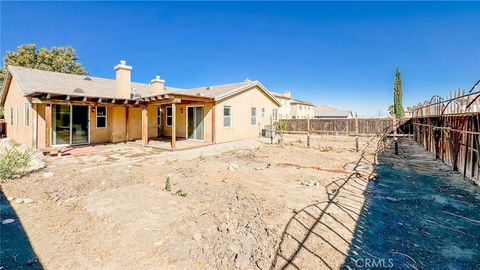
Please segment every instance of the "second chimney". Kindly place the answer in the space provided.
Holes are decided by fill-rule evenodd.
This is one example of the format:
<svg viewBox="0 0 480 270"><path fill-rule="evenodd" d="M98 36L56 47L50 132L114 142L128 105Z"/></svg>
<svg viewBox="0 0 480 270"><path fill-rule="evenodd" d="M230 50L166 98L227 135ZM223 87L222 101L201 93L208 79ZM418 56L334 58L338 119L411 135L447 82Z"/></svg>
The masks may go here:
<svg viewBox="0 0 480 270"><path fill-rule="evenodd" d="M126 65L126 61L122 60L121 59L120 63L115 66L114 69L116 72L116 96L117 98L126 99L130 99L131 97L131 73L132 67Z"/></svg>
<svg viewBox="0 0 480 270"><path fill-rule="evenodd" d="M154 95L159 95L163 93L164 91L164 85L165 81L160 79L160 76L157 75L155 79L151 80L151 88Z"/></svg>

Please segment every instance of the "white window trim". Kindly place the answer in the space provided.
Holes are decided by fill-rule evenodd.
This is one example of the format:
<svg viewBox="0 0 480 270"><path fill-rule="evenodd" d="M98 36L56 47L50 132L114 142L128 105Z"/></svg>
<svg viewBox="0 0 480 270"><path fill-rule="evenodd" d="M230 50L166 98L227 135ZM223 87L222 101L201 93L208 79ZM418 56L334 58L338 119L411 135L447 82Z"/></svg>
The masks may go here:
<svg viewBox="0 0 480 270"><path fill-rule="evenodd" d="M224 104L222 113L223 117L223 127L226 128L231 128L233 124L232 110L232 106L230 105L225 105ZM225 126L225 107L229 107L230 109L230 116L227 117L230 117L230 124L229 126Z"/></svg>
<svg viewBox="0 0 480 270"><path fill-rule="evenodd" d="M256 126L258 121L257 120L257 108L255 107L251 107L250 113L251 111L250 121L252 126ZM252 109L255 109L255 115L252 114ZM252 123L252 120L254 116L255 118L255 123Z"/></svg>
<svg viewBox="0 0 480 270"><path fill-rule="evenodd" d="M108 108L105 106L96 106L96 129L104 129L108 128L108 116L107 118L108 112ZM105 127L98 127L98 119L99 117L104 118L105 118ZM98 108L100 107L104 107L105 109L105 115L103 116L99 116L98 113Z"/></svg>
<svg viewBox="0 0 480 270"><path fill-rule="evenodd" d="M27 102L25 102L24 105L24 127L29 127L30 119L30 104ZM27 121L28 118L28 123Z"/></svg>
<svg viewBox="0 0 480 270"><path fill-rule="evenodd" d="M171 127L173 125L171 124L169 126L168 122L168 118L170 117L171 119L172 117L172 119L171 123L172 123L173 123L173 107L171 106L167 106L166 109L166 114L165 112L166 118L165 116L166 121L165 122L165 126ZM168 115L168 108L171 108L171 115L169 116Z"/></svg>

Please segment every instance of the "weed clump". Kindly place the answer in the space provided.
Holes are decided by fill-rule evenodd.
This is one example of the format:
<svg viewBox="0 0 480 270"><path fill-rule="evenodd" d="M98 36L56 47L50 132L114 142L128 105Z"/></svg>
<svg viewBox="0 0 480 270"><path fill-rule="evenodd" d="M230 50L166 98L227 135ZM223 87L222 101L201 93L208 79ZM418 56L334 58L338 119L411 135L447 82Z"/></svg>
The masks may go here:
<svg viewBox="0 0 480 270"><path fill-rule="evenodd" d="M167 191L171 191L171 184L170 177L168 176L166 177L165 186L165 190Z"/></svg>
<svg viewBox="0 0 480 270"><path fill-rule="evenodd" d="M32 158L32 152L28 150L22 151L14 147L10 147L5 153L1 155L0 160L0 179L3 180L11 179L14 175L28 168L30 162Z"/></svg>
<svg viewBox="0 0 480 270"><path fill-rule="evenodd" d="M180 189L176 191L175 195L183 197L185 197L189 194L181 189Z"/></svg>

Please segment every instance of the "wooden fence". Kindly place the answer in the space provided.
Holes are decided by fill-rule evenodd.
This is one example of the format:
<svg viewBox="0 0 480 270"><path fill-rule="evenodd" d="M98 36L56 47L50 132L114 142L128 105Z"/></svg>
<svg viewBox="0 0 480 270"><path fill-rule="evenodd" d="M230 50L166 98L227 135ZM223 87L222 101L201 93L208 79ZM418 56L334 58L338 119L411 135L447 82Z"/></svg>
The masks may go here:
<svg viewBox="0 0 480 270"><path fill-rule="evenodd" d="M454 171L462 173L464 177L472 180L480 185L480 155L479 151L480 141L480 115L465 115L449 116L427 117L413 119L414 137L417 142L435 155L435 157L450 165Z"/></svg>
<svg viewBox="0 0 480 270"><path fill-rule="evenodd" d="M358 129L358 135L369 135L382 134L395 123L392 118L353 118L351 119L296 119L282 120L278 121L276 125L279 132L308 132L314 134L345 135L353 136L357 134L356 130Z"/></svg>

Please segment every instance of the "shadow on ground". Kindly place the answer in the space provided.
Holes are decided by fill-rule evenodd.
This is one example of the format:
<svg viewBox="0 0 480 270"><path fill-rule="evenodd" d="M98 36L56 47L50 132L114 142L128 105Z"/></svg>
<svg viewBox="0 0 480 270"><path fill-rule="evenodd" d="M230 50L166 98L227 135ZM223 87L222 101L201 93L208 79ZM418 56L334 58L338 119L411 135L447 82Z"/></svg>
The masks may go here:
<svg viewBox="0 0 480 270"><path fill-rule="evenodd" d="M355 164L347 164L344 169L349 166L356 172L344 178L336 180L324 188L328 196L328 200L309 205L294 214L285 227L281 240L272 263L271 269L338 269L342 264L349 250L350 241L353 236L358 217L361 213L364 200L363 193L371 176L359 173L364 166L371 166L372 162L368 160L363 155Z"/></svg>
<svg viewBox="0 0 480 270"><path fill-rule="evenodd" d="M301 210L293 216L286 227L272 265L272 269L480 269L480 188L467 180L427 152L410 140L406 139L399 142L400 154L394 156L391 145L380 157L380 165L375 168L379 176L373 182L354 174L341 181L336 192L332 192L332 187L328 187L329 197L327 201L310 205ZM368 161L362 159L356 166L360 166Z"/></svg>
<svg viewBox="0 0 480 270"><path fill-rule="evenodd" d="M21 224L19 219L9 202L5 197L2 191L0 191L0 221L1 219L0 228L0 269L43 269L43 268L38 259Z"/></svg>

